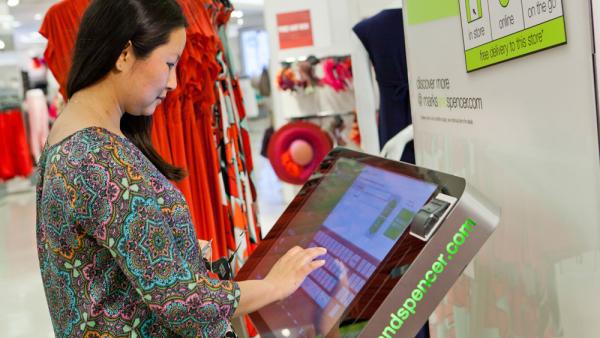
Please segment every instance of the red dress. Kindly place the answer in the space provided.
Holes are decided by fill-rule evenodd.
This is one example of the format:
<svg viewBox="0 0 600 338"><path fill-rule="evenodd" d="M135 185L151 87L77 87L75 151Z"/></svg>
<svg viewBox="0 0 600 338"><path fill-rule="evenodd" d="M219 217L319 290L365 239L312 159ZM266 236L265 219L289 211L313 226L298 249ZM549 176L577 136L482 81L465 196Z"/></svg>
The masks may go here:
<svg viewBox="0 0 600 338"><path fill-rule="evenodd" d="M40 34L47 38L48 42L44 55L49 67L60 86L61 93L66 99L66 87L74 46L79 29L80 20L89 4L90 0L65 0L59 2L51 7L48 11L40 28Z"/></svg>
<svg viewBox="0 0 600 338"><path fill-rule="evenodd" d="M8 180L19 176L26 177L32 173L33 169L33 163L26 135L24 124L22 117L21 111L17 109L13 109L0 112L0 181Z"/></svg>

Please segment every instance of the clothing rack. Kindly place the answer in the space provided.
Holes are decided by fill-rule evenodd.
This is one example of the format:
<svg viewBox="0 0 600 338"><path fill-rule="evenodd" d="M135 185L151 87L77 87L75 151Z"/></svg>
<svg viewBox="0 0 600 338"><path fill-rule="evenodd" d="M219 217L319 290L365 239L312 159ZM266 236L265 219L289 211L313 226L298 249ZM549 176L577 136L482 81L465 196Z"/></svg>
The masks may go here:
<svg viewBox="0 0 600 338"><path fill-rule="evenodd" d="M354 114L354 111L344 112L343 112L324 111L316 114L294 117L290 117L289 120L294 121L299 121L313 119L317 118L322 119L320 118L336 117L340 117Z"/></svg>
<svg viewBox="0 0 600 338"><path fill-rule="evenodd" d="M348 125L345 123L350 121L344 117L355 115L355 111L342 112L328 111L324 111L316 114L289 118L290 122L305 121L314 124L319 127L330 136L334 146L347 146L348 142L343 137L341 133Z"/></svg>
<svg viewBox="0 0 600 338"><path fill-rule="evenodd" d="M322 60L327 59L342 59L349 58L352 56L349 54L345 54L343 55L328 55L318 58L318 59L322 61Z"/></svg>
<svg viewBox="0 0 600 338"><path fill-rule="evenodd" d="M336 60L340 59L351 58L351 54L338 55L340 54L336 54L332 55L327 55L320 57L318 57L314 55L305 56L301 56L296 58L288 58L279 62L283 66L290 66L295 63L304 61L308 61L314 64L316 64L324 60L329 59L336 59Z"/></svg>

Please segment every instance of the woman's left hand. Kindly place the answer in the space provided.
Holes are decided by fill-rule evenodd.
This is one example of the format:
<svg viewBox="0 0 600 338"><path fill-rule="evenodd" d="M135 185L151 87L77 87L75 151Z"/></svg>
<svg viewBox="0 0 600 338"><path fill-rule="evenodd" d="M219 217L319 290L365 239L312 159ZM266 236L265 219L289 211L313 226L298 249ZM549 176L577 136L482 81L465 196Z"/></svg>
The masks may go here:
<svg viewBox="0 0 600 338"><path fill-rule="evenodd" d="M212 258L212 241L207 241L199 239L198 241L199 243L200 252L203 253L203 258L204 258L210 261Z"/></svg>

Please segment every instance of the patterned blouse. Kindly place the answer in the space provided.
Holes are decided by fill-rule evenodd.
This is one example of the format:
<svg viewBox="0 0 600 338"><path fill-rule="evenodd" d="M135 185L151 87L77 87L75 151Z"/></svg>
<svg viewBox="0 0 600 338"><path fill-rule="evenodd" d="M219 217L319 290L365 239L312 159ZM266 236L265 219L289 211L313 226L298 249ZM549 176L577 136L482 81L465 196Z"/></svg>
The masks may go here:
<svg viewBox="0 0 600 338"><path fill-rule="evenodd" d="M210 279L201 258L195 233L186 202L181 194L129 140L98 127L82 129L56 145L45 148L40 161L37 191L37 238L40 267L53 326L57 337L174 337L182 336L223 337L230 329L230 320L238 304L240 293L237 283Z"/></svg>

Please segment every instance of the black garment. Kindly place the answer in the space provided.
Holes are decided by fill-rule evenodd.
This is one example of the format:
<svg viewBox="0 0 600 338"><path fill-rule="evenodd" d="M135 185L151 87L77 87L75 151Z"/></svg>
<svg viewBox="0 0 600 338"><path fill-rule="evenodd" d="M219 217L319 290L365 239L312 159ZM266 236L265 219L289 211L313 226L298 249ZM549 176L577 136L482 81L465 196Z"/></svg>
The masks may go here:
<svg viewBox="0 0 600 338"><path fill-rule="evenodd" d="M269 127L265 132L263 136L261 148L261 156L268 158L268 149L272 135L274 134L274 129L273 127Z"/></svg>
<svg viewBox="0 0 600 338"><path fill-rule="evenodd" d="M363 20L352 28L361 41L368 53L374 67L380 93L380 110L378 118L379 139L381 148L394 136L412 123L410 104L403 22L402 9L387 9L370 18ZM401 161L415 164L414 145L411 141L405 149Z"/></svg>

